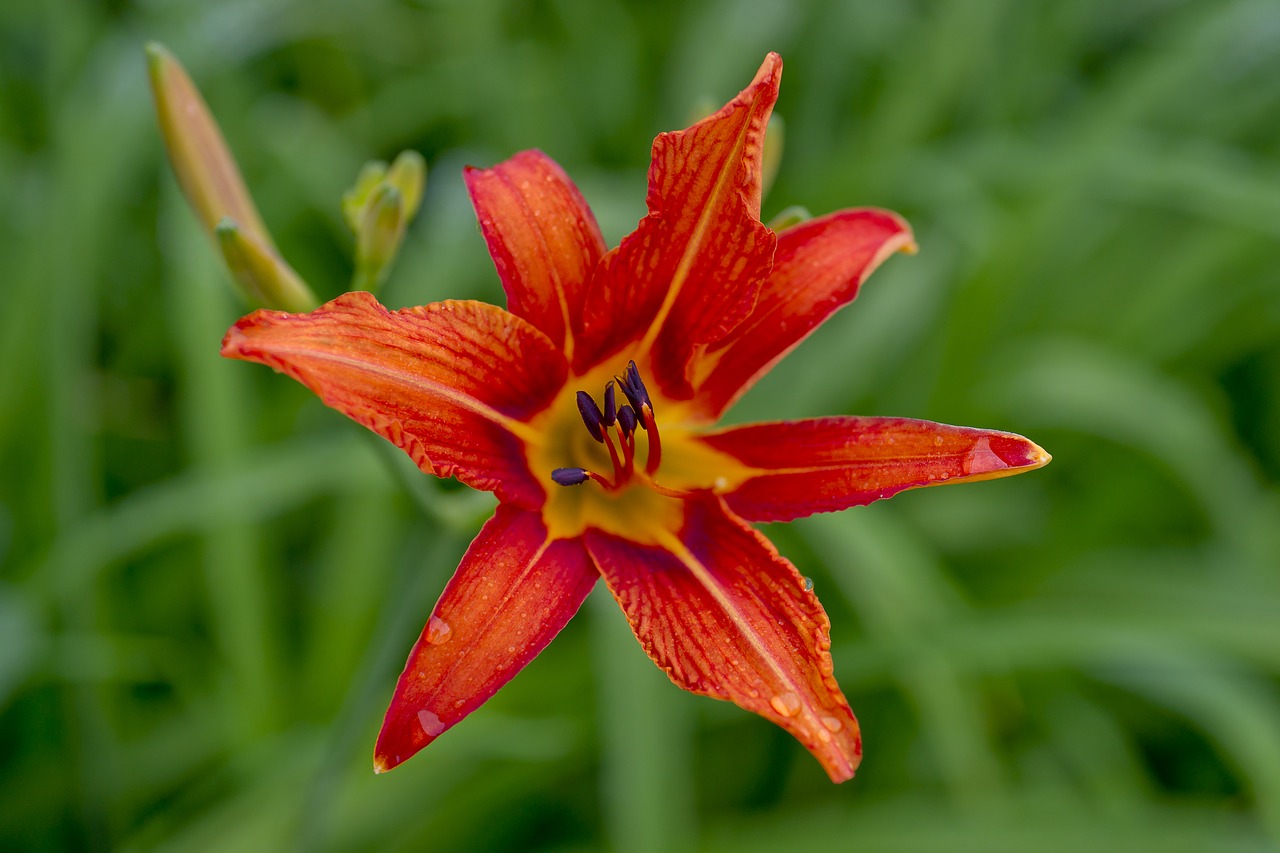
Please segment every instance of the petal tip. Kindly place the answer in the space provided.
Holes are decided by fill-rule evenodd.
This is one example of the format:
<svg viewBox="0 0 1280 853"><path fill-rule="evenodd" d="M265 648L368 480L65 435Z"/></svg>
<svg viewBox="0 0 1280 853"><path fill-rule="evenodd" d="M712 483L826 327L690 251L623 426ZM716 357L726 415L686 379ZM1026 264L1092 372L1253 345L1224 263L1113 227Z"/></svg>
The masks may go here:
<svg viewBox="0 0 1280 853"><path fill-rule="evenodd" d="M975 479L985 479L1010 476L1041 468L1048 464L1052 458L1043 448L1026 438L1012 434L992 434L979 439L966 454L964 460L965 474Z"/></svg>
<svg viewBox="0 0 1280 853"><path fill-rule="evenodd" d="M1029 461L1026 466L1029 470L1043 467L1052 461L1053 456L1039 446L1030 441L1030 446L1028 456Z"/></svg>

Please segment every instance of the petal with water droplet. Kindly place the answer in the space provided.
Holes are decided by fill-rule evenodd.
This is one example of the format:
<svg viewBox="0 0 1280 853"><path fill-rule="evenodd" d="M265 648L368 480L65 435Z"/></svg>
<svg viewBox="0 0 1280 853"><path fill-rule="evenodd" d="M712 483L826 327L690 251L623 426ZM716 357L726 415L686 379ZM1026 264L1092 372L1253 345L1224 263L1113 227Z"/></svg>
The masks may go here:
<svg viewBox="0 0 1280 853"><path fill-rule="evenodd" d="M861 417L834 417L800 421L764 423L729 428L705 435L700 439L718 452L727 453L754 471L723 497L734 512L751 521L787 521L814 513L840 510L886 498L902 490L935 484L965 482L1008 476L1042 467L1051 457L1031 441L1011 433L951 426L913 419Z"/></svg>
<svg viewBox="0 0 1280 853"><path fill-rule="evenodd" d="M648 654L680 688L730 701L785 728L816 756L834 781L851 778L862 754L857 723L832 674L828 618L813 593L805 589L802 576L761 534L728 512L720 498L704 497L688 501L683 528L658 546L645 546L593 529L585 535L587 548ZM840 730L832 730L826 718L842 720Z"/></svg>
<svg viewBox="0 0 1280 853"><path fill-rule="evenodd" d="M578 540L550 540L539 515L502 504L471 545L436 606L399 679L375 749L375 769L382 773L410 757L482 704L541 651L572 617L598 577ZM511 619L510 613L547 614L542 618ZM447 643L442 641L442 626L448 626Z"/></svg>

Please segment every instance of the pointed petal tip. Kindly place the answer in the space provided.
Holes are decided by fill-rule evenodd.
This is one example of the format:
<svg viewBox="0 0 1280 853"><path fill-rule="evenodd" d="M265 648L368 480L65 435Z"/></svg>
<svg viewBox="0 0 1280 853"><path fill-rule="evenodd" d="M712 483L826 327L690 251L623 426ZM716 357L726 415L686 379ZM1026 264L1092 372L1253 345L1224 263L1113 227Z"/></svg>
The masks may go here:
<svg viewBox="0 0 1280 853"><path fill-rule="evenodd" d="M780 75L783 65L783 61L779 53L775 51L770 51L766 56L757 74L757 81L766 77L776 77Z"/></svg>
<svg viewBox="0 0 1280 853"><path fill-rule="evenodd" d="M822 765L833 783L840 784L853 778L862 760L862 743L857 722L851 718L852 726L848 734L840 733L830 742L824 740L819 744L804 744ZM824 718L824 720L832 720L836 718Z"/></svg>
<svg viewBox="0 0 1280 853"><path fill-rule="evenodd" d="M1029 469L1041 468L1051 462L1053 457L1049 453L1039 446L1032 442L1028 442L1030 446L1028 454L1029 463L1025 466Z"/></svg>
<svg viewBox="0 0 1280 853"><path fill-rule="evenodd" d="M977 441L965 456L964 462L966 479L980 480L1004 477L1023 473L1043 467L1051 461L1051 455L1033 442L1019 435L994 433Z"/></svg>

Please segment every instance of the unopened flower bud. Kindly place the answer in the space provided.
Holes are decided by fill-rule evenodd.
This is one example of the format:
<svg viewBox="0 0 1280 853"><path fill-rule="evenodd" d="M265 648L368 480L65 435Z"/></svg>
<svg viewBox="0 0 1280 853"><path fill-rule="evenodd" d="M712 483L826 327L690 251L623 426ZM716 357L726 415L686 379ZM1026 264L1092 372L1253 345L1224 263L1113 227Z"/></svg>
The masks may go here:
<svg viewBox="0 0 1280 853"><path fill-rule="evenodd" d="M256 305L296 312L307 312L316 307L315 300L309 289L293 269L271 248L262 244L253 233L243 229L228 216L218 223L215 234L222 256L246 300Z"/></svg>

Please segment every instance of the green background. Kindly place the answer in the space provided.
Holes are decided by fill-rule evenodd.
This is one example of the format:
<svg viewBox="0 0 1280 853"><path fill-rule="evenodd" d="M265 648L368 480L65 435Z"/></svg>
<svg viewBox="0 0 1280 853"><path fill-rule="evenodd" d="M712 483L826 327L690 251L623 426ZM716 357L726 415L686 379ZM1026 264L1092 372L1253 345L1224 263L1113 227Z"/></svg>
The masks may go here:
<svg viewBox="0 0 1280 853"><path fill-rule="evenodd" d="M58 2L3 5L0 33L0 849L179 850L1264 850L1280 844L1280 9L1274 0L1087 2L408 2ZM1026 433L1056 456L1049 468L1016 479L907 493L888 502L766 530L815 585L831 616L837 675L864 727L866 758L855 781L837 787L786 733L732 706L679 692L642 654L613 603L597 592L552 647L489 703L400 770L374 777L370 752L397 673L432 604L490 506L488 497L424 478L286 378L217 356L220 336L240 311L207 240L177 194L151 115L142 47L149 38L168 43L207 94L284 254L326 299L344 290L352 255L338 200L365 160L416 148L431 165L425 204L383 298L394 307L453 297L502 298L459 176L462 164L490 165L524 148L541 147L577 179L613 244L642 216L649 141L737 93L770 49L784 54L785 159L764 211L875 205L899 210L915 225L921 254L892 258L859 298L757 387L731 415L736 420L844 413L911 416Z"/></svg>

